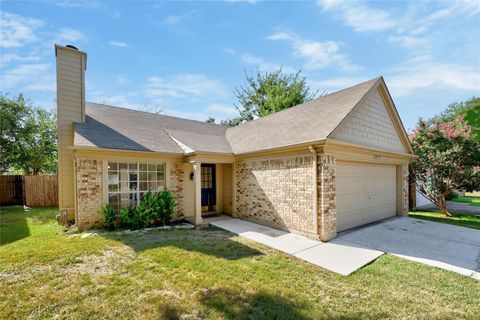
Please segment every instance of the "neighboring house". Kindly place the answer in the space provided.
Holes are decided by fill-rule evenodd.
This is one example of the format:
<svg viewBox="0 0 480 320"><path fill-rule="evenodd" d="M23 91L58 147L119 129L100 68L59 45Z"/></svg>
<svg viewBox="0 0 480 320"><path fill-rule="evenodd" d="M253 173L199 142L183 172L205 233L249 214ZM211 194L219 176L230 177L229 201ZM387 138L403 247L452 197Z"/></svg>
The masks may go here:
<svg viewBox="0 0 480 320"><path fill-rule="evenodd" d="M403 126L383 79L377 78L233 128L203 122L85 102L85 85L86 53L70 48L56 45L59 164L59 193L60 209L69 214L81 230L102 223L101 208L106 203L118 208L136 204L148 190L158 190L166 186L176 195L179 203L178 213L197 225L202 223L202 213L217 212L326 240L332 239L340 231L397 215L406 215L408 208L408 162L414 156Z"/></svg>

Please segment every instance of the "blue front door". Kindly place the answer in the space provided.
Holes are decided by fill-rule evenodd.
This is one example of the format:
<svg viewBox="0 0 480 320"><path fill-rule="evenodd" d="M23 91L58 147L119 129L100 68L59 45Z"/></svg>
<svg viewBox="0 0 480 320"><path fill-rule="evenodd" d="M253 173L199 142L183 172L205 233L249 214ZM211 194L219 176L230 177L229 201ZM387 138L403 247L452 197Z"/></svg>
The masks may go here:
<svg viewBox="0 0 480 320"><path fill-rule="evenodd" d="M215 211L216 199L216 185L215 164L201 164L201 199L202 211Z"/></svg>

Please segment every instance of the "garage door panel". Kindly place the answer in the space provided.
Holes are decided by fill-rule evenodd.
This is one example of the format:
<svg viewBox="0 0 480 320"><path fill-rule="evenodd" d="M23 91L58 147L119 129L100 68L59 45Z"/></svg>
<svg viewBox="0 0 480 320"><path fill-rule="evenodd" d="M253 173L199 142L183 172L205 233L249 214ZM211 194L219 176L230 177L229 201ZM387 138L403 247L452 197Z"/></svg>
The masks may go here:
<svg viewBox="0 0 480 320"><path fill-rule="evenodd" d="M337 211L337 230L341 231L378 220L384 219L395 215L396 211L396 171L395 166L386 166L367 164L345 163L338 163L336 175Z"/></svg>

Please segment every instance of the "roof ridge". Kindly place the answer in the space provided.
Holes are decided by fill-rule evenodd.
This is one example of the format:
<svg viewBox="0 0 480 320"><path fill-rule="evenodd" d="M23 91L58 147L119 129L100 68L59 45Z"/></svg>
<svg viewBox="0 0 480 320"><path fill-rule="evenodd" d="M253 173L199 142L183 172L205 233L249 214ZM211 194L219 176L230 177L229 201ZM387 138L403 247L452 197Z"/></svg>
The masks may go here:
<svg viewBox="0 0 480 320"><path fill-rule="evenodd" d="M141 110L133 109L126 107L113 106L111 105L99 103L94 102L86 101L86 104L90 104L97 105L101 107L105 107L124 110L129 111L145 114L155 116L172 118L187 121L189 121L202 124L209 126L216 127L229 127L221 124L212 123L208 123L204 121L185 118L174 116L150 112Z"/></svg>
<svg viewBox="0 0 480 320"><path fill-rule="evenodd" d="M228 127L227 130L228 132L231 129L242 127L246 125L254 123L258 121L258 120L270 118L287 111L292 110L310 103L321 100L323 98L336 94L340 93L344 91L352 89L361 85L363 85L369 82L373 82L375 83L380 79L383 77L381 76L374 78L371 79L340 90L319 97L311 100L305 101L302 103L283 110L270 114L266 116L251 120L234 127Z"/></svg>

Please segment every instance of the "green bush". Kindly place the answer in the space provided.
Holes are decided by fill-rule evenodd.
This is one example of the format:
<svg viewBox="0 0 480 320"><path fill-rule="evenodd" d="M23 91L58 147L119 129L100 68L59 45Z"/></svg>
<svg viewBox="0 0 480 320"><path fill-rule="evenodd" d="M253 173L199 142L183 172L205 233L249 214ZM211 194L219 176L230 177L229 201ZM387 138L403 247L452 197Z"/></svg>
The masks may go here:
<svg viewBox="0 0 480 320"><path fill-rule="evenodd" d="M449 201L453 199L454 198L456 198L460 195L457 192L453 191L449 192L445 197L445 200L448 200Z"/></svg>
<svg viewBox="0 0 480 320"><path fill-rule="evenodd" d="M136 207L126 208L122 208L120 211L120 225L124 228L136 229L154 225L164 225L169 223L175 215L175 208L178 204L176 202L176 198L167 188L157 193L147 192L141 202Z"/></svg>
<svg viewBox="0 0 480 320"><path fill-rule="evenodd" d="M110 230L114 230L115 228L116 217L117 213L115 209L111 206L107 204L107 205L102 208L102 213L104 217L104 223L106 228Z"/></svg>

